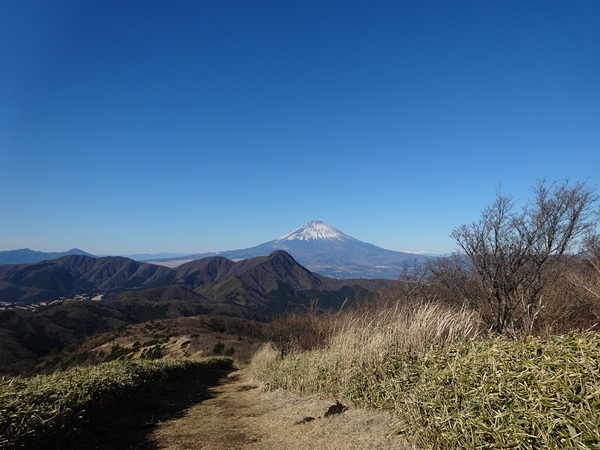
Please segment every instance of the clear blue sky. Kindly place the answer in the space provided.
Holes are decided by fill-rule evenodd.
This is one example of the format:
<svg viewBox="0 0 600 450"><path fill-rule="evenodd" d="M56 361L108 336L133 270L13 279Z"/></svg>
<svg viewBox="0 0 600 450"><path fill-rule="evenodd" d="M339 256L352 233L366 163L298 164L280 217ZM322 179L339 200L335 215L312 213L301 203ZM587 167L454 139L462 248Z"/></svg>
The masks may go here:
<svg viewBox="0 0 600 450"><path fill-rule="evenodd" d="M455 248L449 235L456 226L474 221L491 201L499 184L517 199L527 199L537 179L587 181L593 186L600 185L600 2L596 0L414 1L151 1L18 0L0 3L0 251L27 247L43 251L61 251L76 247L98 255L146 252L206 252L249 247L281 236L311 220L322 220L356 238L388 249L445 253Z"/></svg>

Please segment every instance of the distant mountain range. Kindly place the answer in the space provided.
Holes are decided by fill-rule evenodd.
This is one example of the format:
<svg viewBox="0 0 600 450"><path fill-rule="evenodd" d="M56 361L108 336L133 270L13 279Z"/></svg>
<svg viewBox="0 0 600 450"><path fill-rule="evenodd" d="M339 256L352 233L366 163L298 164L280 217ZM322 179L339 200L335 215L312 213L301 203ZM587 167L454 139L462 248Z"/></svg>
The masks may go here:
<svg viewBox="0 0 600 450"><path fill-rule="evenodd" d="M189 262L172 269L154 264L139 262L124 257L110 257L96 258L80 255L71 255L56 259L32 264L0 265L0 303L4 308L25 307L66 299L81 298L113 299L124 293L173 285L182 287L198 295L197 300L214 310L244 317L264 318L299 307L307 307L314 303L327 307L339 305L347 298L353 300L359 294L364 294L385 281L361 279L333 279L311 272L299 264L285 251L276 251L268 255L235 262L222 256L215 256Z"/></svg>
<svg viewBox="0 0 600 450"><path fill-rule="evenodd" d="M56 259L30 264L0 265L0 374L12 367L73 343L83 337L116 329L124 325L166 318L188 317L203 314L232 316L263 321L288 312L314 310L337 310L347 303L367 299L375 290L393 286L392 280L360 279L334 279L311 272L296 262L293 257L284 251L276 251L268 255L235 262L221 256L208 257L171 268L120 257L95 258L83 255L71 255Z"/></svg>
<svg viewBox="0 0 600 450"><path fill-rule="evenodd" d="M289 253L301 264L310 270L326 276L338 278L378 278L397 279L404 265L420 264L426 261L431 256L387 250L377 246L356 239L321 221L312 221L299 228L277 239L246 249L191 255L179 258L154 259L153 262L160 262L195 259L218 255L231 259L246 259L268 254L276 250L283 250Z"/></svg>
<svg viewBox="0 0 600 450"><path fill-rule="evenodd" d="M36 251L26 248L22 249L7 251L0 251L0 264L22 264L33 263L60 258L61 257L71 255L77 255L94 256L77 248L64 252L46 252Z"/></svg>
<svg viewBox="0 0 600 450"><path fill-rule="evenodd" d="M185 263L168 262L172 267L120 257L96 257L77 249L61 253L44 253L25 249L0 253L0 374L16 371L29 361L76 342L85 337L117 329L126 325L167 318L190 317L204 314L233 316L262 321L293 311L338 309L344 304L367 299L374 291L392 287L395 281L380 278L397 278L403 264L419 263L425 260L424 256L391 251L357 240L322 222L311 222L277 239L248 249L171 258L192 260ZM146 258L152 255L135 255Z"/></svg>
<svg viewBox="0 0 600 450"><path fill-rule="evenodd" d="M376 278L397 279L404 265L421 264L434 255L428 255L391 251L356 239L321 221L313 221L279 238L250 248L218 252L197 254L141 254L129 255L125 257L139 261L146 261L173 267L183 263L208 257L219 256L234 260L246 259L267 255L277 250L283 250L289 253L301 264L310 270L326 276L337 278ZM94 256L76 248L63 253L48 253L33 251L29 249L16 250L0 252L0 264L17 264L32 263L59 258L68 255L77 255Z"/></svg>

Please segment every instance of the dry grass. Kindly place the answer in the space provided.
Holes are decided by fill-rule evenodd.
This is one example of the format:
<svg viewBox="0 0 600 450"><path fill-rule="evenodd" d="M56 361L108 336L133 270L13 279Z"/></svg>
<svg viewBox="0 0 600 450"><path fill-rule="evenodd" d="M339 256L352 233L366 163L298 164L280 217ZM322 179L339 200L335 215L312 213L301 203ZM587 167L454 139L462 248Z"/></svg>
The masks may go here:
<svg viewBox="0 0 600 450"><path fill-rule="evenodd" d="M239 365L246 365L263 343L262 339L264 324L252 321L230 317L212 316L197 316L171 319L163 319L127 326L114 331L90 337L59 352L51 354L37 361L34 373L50 373L56 370L65 370L70 367L84 365L91 365L114 360L125 360L171 358L200 358L221 355L231 357Z"/></svg>
<svg viewBox="0 0 600 450"><path fill-rule="evenodd" d="M384 301L378 307L365 311L361 310L348 313L341 318L337 326L338 331L333 338L330 345L331 350L352 361L363 360L376 362L391 354L420 355L430 346L443 346L458 339L476 336L479 332L480 319L476 312L465 309L454 309L434 302L404 303Z"/></svg>
<svg viewBox="0 0 600 450"><path fill-rule="evenodd" d="M286 389L309 393L323 393L349 400L358 406L377 407L393 411L397 418L397 431L409 436L425 448L567 448L600 449L600 335L592 332L554 336L544 339L532 337L519 341L499 336L478 335L477 315L465 310L454 310L435 304L421 304L411 307L389 304L374 311L349 314L339 319L336 333L326 348L294 353L282 359L270 349L264 348L257 354L251 367L268 389Z"/></svg>
<svg viewBox="0 0 600 450"><path fill-rule="evenodd" d="M284 359L278 364L273 364L278 355L265 347L254 356L251 366L254 372L265 380L269 388L280 388L311 392L323 392L336 393L339 386L345 385L358 373L371 372L389 358L399 354L413 356L421 355L429 346L444 346L456 340L477 335L479 319L477 315L471 311L454 309L435 303L421 303L414 305L393 304L385 301L369 311L355 310L330 318L333 334L326 349L317 349L304 353L298 352ZM279 371L277 375L272 371Z"/></svg>

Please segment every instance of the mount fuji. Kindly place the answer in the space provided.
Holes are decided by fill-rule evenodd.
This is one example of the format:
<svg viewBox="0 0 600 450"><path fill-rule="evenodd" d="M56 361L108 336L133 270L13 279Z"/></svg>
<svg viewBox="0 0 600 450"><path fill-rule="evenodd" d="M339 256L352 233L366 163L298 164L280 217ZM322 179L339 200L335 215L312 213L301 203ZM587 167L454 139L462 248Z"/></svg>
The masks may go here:
<svg viewBox="0 0 600 450"><path fill-rule="evenodd" d="M404 264L423 263L427 258L421 255L388 250L356 239L321 221L312 221L279 238L250 248L206 254L189 256L185 259L198 259L204 257L217 255L232 259L246 259L269 254L276 250L283 250L289 253L301 264L310 270L326 276L338 278L381 278L394 279L398 277Z"/></svg>

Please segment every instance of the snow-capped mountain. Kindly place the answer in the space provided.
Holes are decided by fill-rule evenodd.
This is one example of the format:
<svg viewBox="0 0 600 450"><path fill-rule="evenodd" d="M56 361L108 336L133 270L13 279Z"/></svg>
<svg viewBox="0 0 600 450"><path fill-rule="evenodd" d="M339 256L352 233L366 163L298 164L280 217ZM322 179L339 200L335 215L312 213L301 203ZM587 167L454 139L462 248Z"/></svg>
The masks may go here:
<svg viewBox="0 0 600 450"><path fill-rule="evenodd" d="M428 257L415 254L392 251L358 240L321 221L312 221L277 239L250 248L216 253L230 259L246 259L269 254L276 250L284 250L289 253L301 264L310 270L320 274L337 278L381 278L394 279L398 277L402 270L402 265L424 262ZM185 258L192 259L215 255L216 254L193 255Z"/></svg>
<svg viewBox="0 0 600 450"><path fill-rule="evenodd" d="M312 221L289 233L282 237L278 238L275 242L279 242L297 240L305 241L314 240L343 240L345 239L354 240L354 239L331 226L320 221Z"/></svg>

